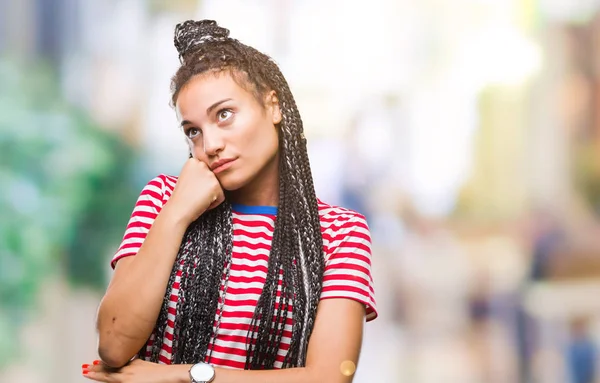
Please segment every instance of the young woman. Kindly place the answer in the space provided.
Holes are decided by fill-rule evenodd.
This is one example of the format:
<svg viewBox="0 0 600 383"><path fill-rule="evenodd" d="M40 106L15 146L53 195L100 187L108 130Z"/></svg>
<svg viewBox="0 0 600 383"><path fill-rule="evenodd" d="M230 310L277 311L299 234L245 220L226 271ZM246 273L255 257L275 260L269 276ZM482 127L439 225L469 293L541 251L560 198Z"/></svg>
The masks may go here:
<svg viewBox="0 0 600 383"><path fill-rule="evenodd" d="M98 310L99 360L82 366L84 377L101 382L151 383L202 382L263 382L350 382L359 356L364 322L377 317L371 273L370 234L364 217L356 212L319 201L315 195L302 123L290 89L276 64L268 56L229 37L229 31L209 20L185 22L176 26L175 43L182 64L172 80L172 102L190 147L190 157L178 177L161 175L150 181L141 193L127 227L124 238L111 264L116 270Z"/></svg>

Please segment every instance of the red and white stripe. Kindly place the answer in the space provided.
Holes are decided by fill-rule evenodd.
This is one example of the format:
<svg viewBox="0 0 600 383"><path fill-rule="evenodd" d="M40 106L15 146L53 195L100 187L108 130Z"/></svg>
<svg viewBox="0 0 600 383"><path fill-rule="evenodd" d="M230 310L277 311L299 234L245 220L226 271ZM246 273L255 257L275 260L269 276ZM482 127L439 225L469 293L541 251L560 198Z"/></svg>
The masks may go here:
<svg viewBox="0 0 600 383"><path fill-rule="evenodd" d="M251 207L243 212L233 210L233 242L232 261L221 321L214 345L207 355L206 362L219 366L238 369L244 369L246 358L246 340L252 317L266 278L269 256L276 215L262 211L254 212ZM368 226L364 217L358 213L344 208L328 205L319 200L319 211L326 264L321 299L346 298L355 300L366 305L366 321L374 320L377 315L371 271L371 240ZM177 177L160 175L149 182L141 192L126 229L123 240L111 263L113 267L120 258L137 254L154 220L170 197L177 181ZM170 364L174 324L181 272L179 272L172 289L165 337L159 359L161 363ZM292 325L291 306L290 308L275 367L280 368L289 347ZM215 316L215 326L219 312ZM152 338L147 345L152 345ZM222 280L221 293L224 286Z"/></svg>

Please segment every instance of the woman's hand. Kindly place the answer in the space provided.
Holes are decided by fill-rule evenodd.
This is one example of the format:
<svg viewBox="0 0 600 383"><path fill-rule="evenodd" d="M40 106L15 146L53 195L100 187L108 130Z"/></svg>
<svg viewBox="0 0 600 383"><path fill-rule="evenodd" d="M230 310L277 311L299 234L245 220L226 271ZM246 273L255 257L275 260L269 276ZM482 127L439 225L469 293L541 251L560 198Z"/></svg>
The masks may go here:
<svg viewBox="0 0 600 383"><path fill-rule="evenodd" d="M189 158L185 164L180 174L172 195L165 208L173 212L187 224L191 223L206 211L211 209L217 206L223 202L225 198L223 190L218 180L214 174L205 163L193 158Z"/></svg>
<svg viewBox="0 0 600 383"><path fill-rule="evenodd" d="M82 367L83 376L94 381L110 383L175 383L188 380L186 370L187 366L180 364L181 368L153 363L136 359L119 369L115 369L107 366L100 361L94 361L92 365L84 364Z"/></svg>

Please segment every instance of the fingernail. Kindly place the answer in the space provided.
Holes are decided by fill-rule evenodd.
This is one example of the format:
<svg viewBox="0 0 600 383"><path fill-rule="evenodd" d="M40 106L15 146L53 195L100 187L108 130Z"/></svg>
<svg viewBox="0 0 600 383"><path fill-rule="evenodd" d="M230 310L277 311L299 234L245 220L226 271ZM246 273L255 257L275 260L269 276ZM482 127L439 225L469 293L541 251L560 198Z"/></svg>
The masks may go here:
<svg viewBox="0 0 600 383"><path fill-rule="evenodd" d="M97 365L101 364L101 361L99 360L94 360L93 363L93 365Z"/></svg>
<svg viewBox="0 0 600 383"><path fill-rule="evenodd" d="M91 366L88 364L83 364L82 367L82 369L87 369Z"/></svg>
<svg viewBox="0 0 600 383"><path fill-rule="evenodd" d="M82 372L83 375L87 375L89 372L90 371L86 369L85 368Z"/></svg>

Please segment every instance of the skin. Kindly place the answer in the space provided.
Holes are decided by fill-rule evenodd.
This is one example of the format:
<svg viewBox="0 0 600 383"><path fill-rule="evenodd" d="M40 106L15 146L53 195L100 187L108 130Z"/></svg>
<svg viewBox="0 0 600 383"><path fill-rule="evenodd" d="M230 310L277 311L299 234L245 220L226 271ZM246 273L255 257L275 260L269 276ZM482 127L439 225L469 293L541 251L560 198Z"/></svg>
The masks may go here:
<svg viewBox="0 0 600 383"><path fill-rule="evenodd" d="M189 159L183 168L171 198L158 215L136 257L123 258L118 262L110 284L98 310L99 361L81 366L84 376L92 380L103 382L142 383L167 383L190 382L189 373L190 365L161 365L138 360L128 361L143 345L150 335L156 322L173 263L186 228L204 212L223 202L225 189L231 201L247 205L278 206L278 140L277 125L282 118L276 93L272 91L264 96L262 104L246 86L241 86L227 72L199 75L188 82L179 93L176 108L184 133L188 137L193 158ZM217 368L214 383L323 382L352 382L352 375L343 374L344 366L357 364L362 340L365 306L350 299L328 299L320 302L314 328L308 347L306 367L279 370L259 371L236 370ZM213 169L218 160L235 159L226 169Z"/></svg>

